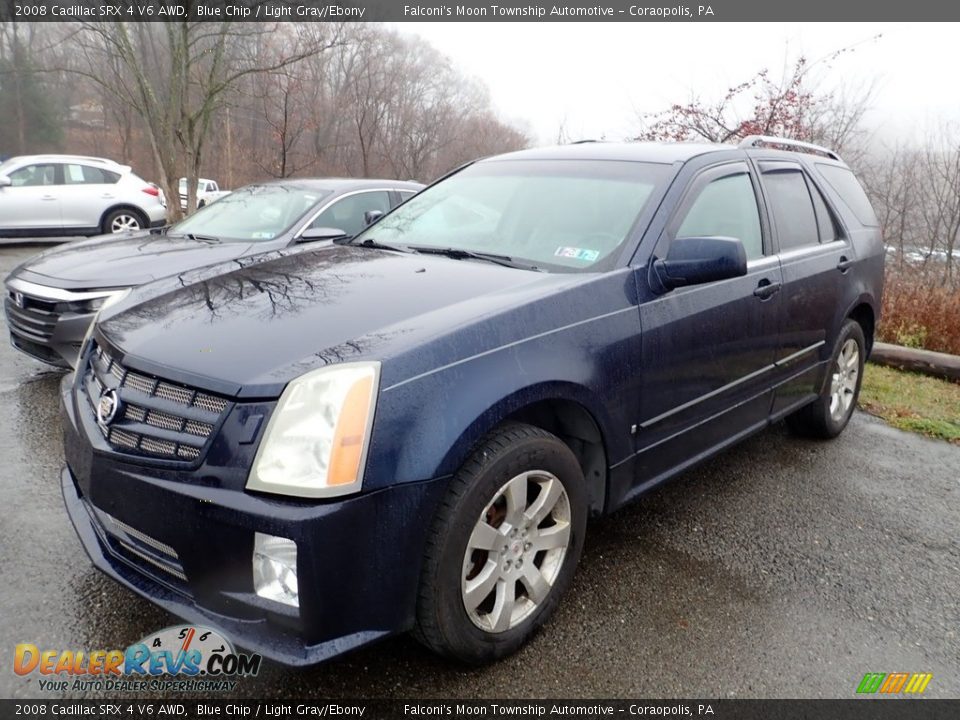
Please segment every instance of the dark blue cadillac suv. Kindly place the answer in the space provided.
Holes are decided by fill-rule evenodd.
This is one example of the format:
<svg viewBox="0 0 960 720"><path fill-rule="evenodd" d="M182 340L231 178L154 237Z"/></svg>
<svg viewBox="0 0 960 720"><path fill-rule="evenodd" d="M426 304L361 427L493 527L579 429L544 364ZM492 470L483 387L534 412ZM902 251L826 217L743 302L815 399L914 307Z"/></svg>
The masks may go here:
<svg viewBox="0 0 960 720"><path fill-rule="evenodd" d="M325 247L303 247L200 269L149 284L101 311L62 394L67 459L61 482L69 514L94 565L125 586L185 619L214 627L247 648L292 665L313 663L394 633L410 630L435 651L473 664L493 660L517 649L553 612L575 573L589 516L612 512L668 478L781 419L804 435L830 439L842 431L853 412L880 305L884 255L877 219L853 173L830 150L774 138L750 138L739 146L686 144L585 144L519 152L472 163L436 183L351 240Z"/></svg>

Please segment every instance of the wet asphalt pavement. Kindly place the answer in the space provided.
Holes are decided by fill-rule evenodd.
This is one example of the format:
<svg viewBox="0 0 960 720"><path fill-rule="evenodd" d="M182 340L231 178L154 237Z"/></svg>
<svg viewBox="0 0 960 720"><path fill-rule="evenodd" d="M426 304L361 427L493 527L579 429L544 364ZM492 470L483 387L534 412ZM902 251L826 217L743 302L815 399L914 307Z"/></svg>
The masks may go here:
<svg viewBox="0 0 960 720"><path fill-rule="evenodd" d="M824 443L794 439L780 426L755 437L608 518L591 523L575 583L553 620L517 655L484 670L465 670L438 660L407 636L389 640L312 669L292 672L267 661L258 677L239 681L234 697L286 698L383 697L614 697L618 698L727 697L851 697L864 672L933 672L927 697L960 697L960 448L903 433L859 412L840 440ZM24 680L11 672L14 644L29 641L45 649L119 649L176 620L101 576L84 554L62 507L58 474L63 461L56 394L61 375L17 353L4 341L0 347L0 608L0 697L59 697L40 692L34 675ZM39 248L0 248L0 277Z"/></svg>

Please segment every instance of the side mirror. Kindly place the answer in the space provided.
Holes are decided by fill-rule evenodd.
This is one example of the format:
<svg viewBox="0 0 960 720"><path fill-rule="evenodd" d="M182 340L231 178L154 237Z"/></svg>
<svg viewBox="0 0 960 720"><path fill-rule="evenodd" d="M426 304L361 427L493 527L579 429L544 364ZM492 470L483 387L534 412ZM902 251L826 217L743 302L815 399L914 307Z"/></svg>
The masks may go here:
<svg viewBox="0 0 960 720"><path fill-rule="evenodd" d="M308 228L297 238L297 242L306 242L322 240L330 240L348 236L347 232L338 228L322 227L316 228Z"/></svg>
<svg viewBox="0 0 960 720"><path fill-rule="evenodd" d="M740 240L728 237L677 238L671 243L667 258L654 260L652 271L664 292L679 287L699 284L743 276L747 274L747 262L745 248Z"/></svg>
<svg viewBox="0 0 960 720"><path fill-rule="evenodd" d="M365 225L368 226L372 224L384 216L385 212L378 210L367 211L364 215Z"/></svg>
<svg viewBox="0 0 960 720"><path fill-rule="evenodd" d="M0 188L4 187L8 187L12 185L12 180L8 176L4 176L0 175Z"/></svg>

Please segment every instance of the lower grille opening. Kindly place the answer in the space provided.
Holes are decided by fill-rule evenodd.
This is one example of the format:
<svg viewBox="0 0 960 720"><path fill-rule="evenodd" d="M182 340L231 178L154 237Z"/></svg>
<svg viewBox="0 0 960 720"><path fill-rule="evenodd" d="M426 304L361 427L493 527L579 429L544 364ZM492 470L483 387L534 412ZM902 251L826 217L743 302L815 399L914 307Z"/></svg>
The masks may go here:
<svg viewBox="0 0 960 720"><path fill-rule="evenodd" d="M66 367L67 363L57 352L48 346L34 342L16 334L15 332L11 332L11 340L14 346L26 353L45 362L55 365Z"/></svg>
<svg viewBox="0 0 960 720"><path fill-rule="evenodd" d="M127 552L132 554L151 565L163 571L172 575L181 581L186 583L187 579L183 572L159 562L146 554L141 552L131 545L120 540L117 541Z"/></svg>
<svg viewBox="0 0 960 720"><path fill-rule="evenodd" d="M103 511L85 502L91 517L117 557L121 558L133 567L170 585L179 591L186 592L188 579L175 549L169 545L160 541Z"/></svg>

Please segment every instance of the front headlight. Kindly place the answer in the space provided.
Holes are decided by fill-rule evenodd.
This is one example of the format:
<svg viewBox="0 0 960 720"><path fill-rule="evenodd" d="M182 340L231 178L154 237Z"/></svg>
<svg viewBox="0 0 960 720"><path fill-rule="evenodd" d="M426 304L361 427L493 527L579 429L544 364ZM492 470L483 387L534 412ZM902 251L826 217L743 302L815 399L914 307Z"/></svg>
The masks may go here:
<svg viewBox="0 0 960 720"><path fill-rule="evenodd" d="M93 333L96 324L99 319L100 313L105 309L125 299L131 293L131 287L105 295L101 298L96 298L89 302L98 302L94 316L89 324L78 353L77 366L85 354L87 345Z"/></svg>
<svg viewBox="0 0 960 720"><path fill-rule="evenodd" d="M101 296L92 298L86 302L86 311L91 312L97 312L118 302L127 296L132 289L129 288L124 289L107 293Z"/></svg>
<svg viewBox="0 0 960 720"><path fill-rule="evenodd" d="M379 383L380 364L376 362L342 364L309 372L291 381L285 389L268 424L247 481L247 489L304 497L325 497L352 493L360 489Z"/></svg>

